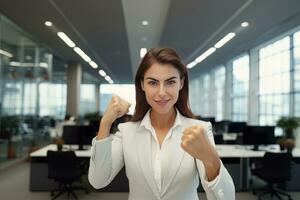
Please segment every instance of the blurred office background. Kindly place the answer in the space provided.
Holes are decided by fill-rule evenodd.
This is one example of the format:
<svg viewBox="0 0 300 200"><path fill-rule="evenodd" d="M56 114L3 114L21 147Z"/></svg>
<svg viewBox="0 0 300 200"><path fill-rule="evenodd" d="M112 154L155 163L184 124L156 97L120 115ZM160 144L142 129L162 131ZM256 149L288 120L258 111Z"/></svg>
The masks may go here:
<svg viewBox="0 0 300 200"><path fill-rule="evenodd" d="M284 117L297 120L300 116L300 0L235 0L219 1L215 0L161 1L142 1L138 0L108 1L87 0L83 1L58 0L34 1L0 0L0 166L10 166L30 157L30 153L54 142L57 137L56 126L63 121L66 114L73 116L77 125L88 125L91 121L97 124L112 95L116 94L132 103L129 114L133 114L135 102L134 76L140 59L148 48L166 46L174 48L182 57L189 69L190 81L190 105L195 116L213 122L215 135L222 135L221 141L216 139L219 144L244 144L240 132L230 140L230 135L223 135L231 132L228 128L236 122L243 122L249 126L273 126L276 140L285 137L285 131L278 126L278 121ZM300 130L295 128L292 136L294 148L300 148Z"/></svg>

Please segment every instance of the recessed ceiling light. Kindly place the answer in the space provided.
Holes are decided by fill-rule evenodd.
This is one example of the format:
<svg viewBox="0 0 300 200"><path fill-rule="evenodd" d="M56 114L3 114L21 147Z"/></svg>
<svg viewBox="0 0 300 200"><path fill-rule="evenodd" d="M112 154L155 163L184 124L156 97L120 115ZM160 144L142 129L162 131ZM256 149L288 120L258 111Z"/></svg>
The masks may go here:
<svg viewBox="0 0 300 200"><path fill-rule="evenodd" d="M250 25L249 24L248 22L245 22L241 23L241 25L242 27L246 27Z"/></svg>
<svg viewBox="0 0 300 200"><path fill-rule="evenodd" d="M51 26L54 24L50 21L45 21L45 25L50 27Z"/></svg>
<svg viewBox="0 0 300 200"><path fill-rule="evenodd" d="M142 20L142 25L146 26L149 25L149 22L145 20L143 22Z"/></svg>

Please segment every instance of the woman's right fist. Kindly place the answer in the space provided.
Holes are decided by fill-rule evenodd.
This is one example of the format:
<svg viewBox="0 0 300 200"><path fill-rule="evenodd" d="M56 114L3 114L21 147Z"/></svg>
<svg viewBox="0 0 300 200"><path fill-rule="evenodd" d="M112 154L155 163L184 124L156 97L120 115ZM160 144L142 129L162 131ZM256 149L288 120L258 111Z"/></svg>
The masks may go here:
<svg viewBox="0 0 300 200"><path fill-rule="evenodd" d="M112 124L117 118L121 117L126 114L129 110L129 108L131 105L130 103L123 99L115 95L114 95L111 100L109 104L108 105L107 109L104 114L102 120L103 120L107 123L108 123Z"/></svg>

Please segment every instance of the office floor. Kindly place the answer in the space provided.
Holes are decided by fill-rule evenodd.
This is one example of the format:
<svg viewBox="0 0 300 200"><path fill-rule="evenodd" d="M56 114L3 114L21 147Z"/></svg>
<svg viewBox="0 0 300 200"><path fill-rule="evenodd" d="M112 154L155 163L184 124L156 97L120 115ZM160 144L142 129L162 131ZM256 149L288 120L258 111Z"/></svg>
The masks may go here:
<svg viewBox="0 0 300 200"><path fill-rule="evenodd" d="M50 199L50 192L29 192L29 168L30 166L28 162L22 162L22 163L9 169L0 172L0 200L37 200ZM87 195L83 192L75 192L80 200L92 200L96 199L107 200L128 200L128 193L108 193L96 192L95 190L91 189L89 194ZM256 200L257 197L248 192L243 193L237 193L236 200ZM300 192L291 192L292 196L294 200L300 199ZM199 200L205 200L205 194L199 192ZM67 195L61 197L57 200L68 199ZM269 198L265 198L266 200Z"/></svg>

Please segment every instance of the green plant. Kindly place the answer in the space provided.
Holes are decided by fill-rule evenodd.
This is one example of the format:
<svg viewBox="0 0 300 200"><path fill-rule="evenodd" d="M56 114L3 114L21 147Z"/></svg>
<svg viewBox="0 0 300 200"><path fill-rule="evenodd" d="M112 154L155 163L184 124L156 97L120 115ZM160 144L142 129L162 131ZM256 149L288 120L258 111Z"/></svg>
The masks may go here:
<svg viewBox="0 0 300 200"><path fill-rule="evenodd" d="M84 119L90 121L88 122L99 121L100 118L99 113L100 112L90 112L92 113L87 113L84 115Z"/></svg>
<svg viewBox="0 0 300 200"><path fill-rule="evenodd" d="M277 122L277 126L283 129L285 133L286 138L293 138L293 130L299 127L300 125L300 120L298 118L288 117L284 117L280 118Z"/></svg>
<svg viewBox="0 0 300 200"><path fill-rule="evenodd" d="M19 132L19 125L20 121L19 117L15 116L2 116L0 119L0 136L1 138L10 140L13 136L18 134Z"/></svg>

